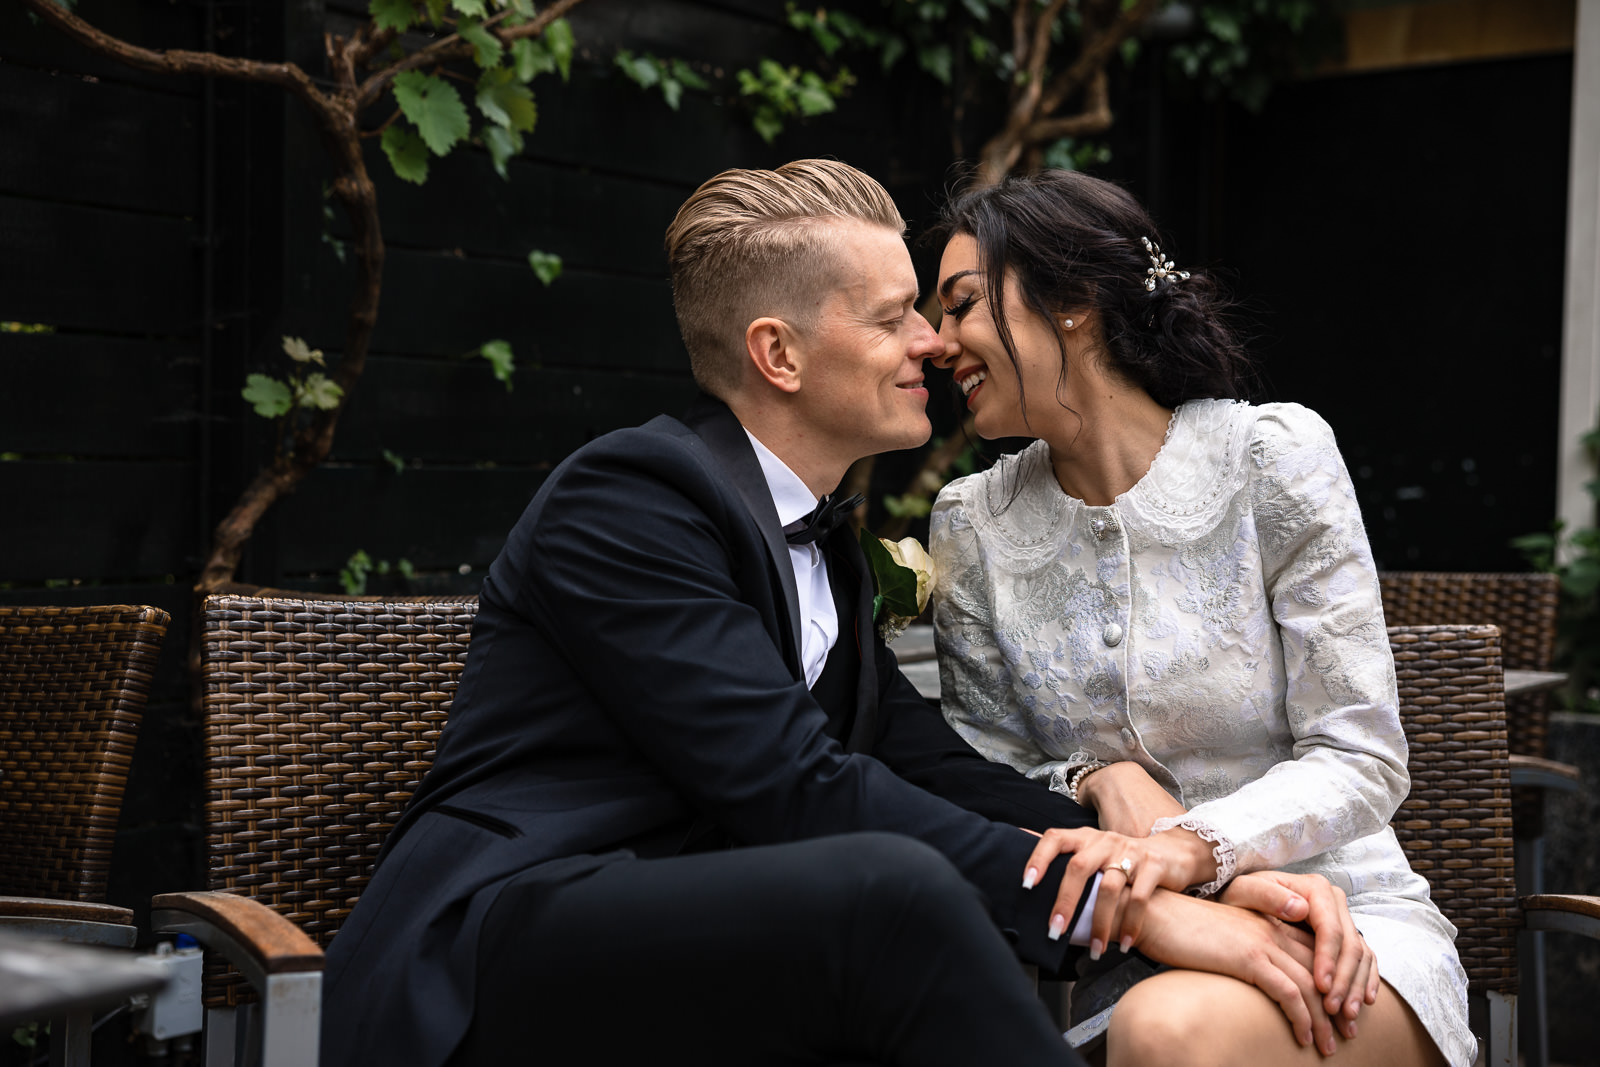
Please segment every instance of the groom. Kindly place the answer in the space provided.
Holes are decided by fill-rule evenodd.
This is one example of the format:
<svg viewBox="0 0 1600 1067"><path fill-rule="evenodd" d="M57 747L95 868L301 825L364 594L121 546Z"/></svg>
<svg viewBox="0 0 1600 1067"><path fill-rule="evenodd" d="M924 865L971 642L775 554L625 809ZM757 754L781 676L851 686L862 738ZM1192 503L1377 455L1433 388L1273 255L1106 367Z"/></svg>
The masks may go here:
<svg viewBox="0 0 1600 1067"><path fill-rule="evenodd" d="M872 584L847 526L807 518L859 457L919 445L930 435L921 365L943 346L914 306L918 290L895 207L878 183L840 162L802 161L771 171L726 171L686 201L666 235L677 313L702 399L683 421L664 417L587 444L550 475L516 526L485 581L464 676L432 770L389 840L374 879L328 952L324 1064L487 1064L520 1060L634 1062L648 1056L702 1063L1078 1063L1035 998L1016 957L1058 972L1073 958L1054 911L1065 859L1025 890L1022 875L1036 839L1017 827L1093 825L1082 808L970 750L904 679L872 627ZM1228 955L1213 943L1193 944L1193 909L1233 910L1160 892L1150 905L1148 952L1179 963ZM1257 981L1244 945L1218 968Z"/></svg>

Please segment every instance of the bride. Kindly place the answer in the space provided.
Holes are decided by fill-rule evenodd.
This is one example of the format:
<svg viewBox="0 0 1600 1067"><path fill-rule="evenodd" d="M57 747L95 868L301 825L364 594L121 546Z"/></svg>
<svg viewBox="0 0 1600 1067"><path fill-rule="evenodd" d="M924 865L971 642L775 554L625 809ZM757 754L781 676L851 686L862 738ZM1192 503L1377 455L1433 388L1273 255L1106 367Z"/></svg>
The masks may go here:
<svg viewBox="0 0 1600 1067"><path fill-rule="evenodd" d="M1096 810L1101 828L1127 836L1126 859L1103 874L1111 890L1127 890L1120 946L1095 940L1093 956L1136 941L1144 902L1158 885L1212 896L1236 874L1273 868L1320 874L1341 889L1382 976L1366 998L1327 996L1341 1064L1469 1065L1475 1054L1453 928L1429 901L1427 882L1411 870L1387 823L1407 792L1406 751L1375 569L1349 477L1326 422L1298 404L1249 405L1238 400L1247 363L1211 280L1175 266L1145 211L1121 188L1075 172L1046 172L964 194L945 208L939 284L944 354L983 438L1034 437L1023 452L945 487L932 514L930 548L940 575L935 615L945 716L975 749ZM1108 1064L1313 1062L1335 1050L1302 1044L1272 1001L1254 987L1221 975L1168 969L1137 983L1116 1002L1105 1047ZM1040 869L1063 847L1051 832L1034 853Z"/></svg>

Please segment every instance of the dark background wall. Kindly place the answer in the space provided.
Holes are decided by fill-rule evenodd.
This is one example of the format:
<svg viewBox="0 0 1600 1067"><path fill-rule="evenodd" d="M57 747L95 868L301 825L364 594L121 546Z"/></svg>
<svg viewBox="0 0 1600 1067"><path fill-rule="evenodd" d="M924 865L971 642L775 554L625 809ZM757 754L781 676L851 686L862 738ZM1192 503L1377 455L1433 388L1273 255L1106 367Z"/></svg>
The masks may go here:
<svg viewBox="0 0 1600 1067"><path fill-rule="evenodd" d="M138 747L113 868L112 900L137 908L153 892L198 883L199 737L185 670L192 585L214 525L265 455L264 425L238 397L248 371L281 371L284 333L338 354L347 280L334 249L344 221L325 216L321 149L294 104L277 92L143 74L102 61L30 21L16 4L0 4L0 321L50 325L49 334L0 333L0 603L158 603L176 619ZM805 55L775 0L589 0L573 16L582 51L569 85L538 81L541 123L504 183L475 148L438 162L423 188L399 183L373 147L389 256L374 351L327 463L262 523L238 576L256 583L329 590L352 551L417 566L413 591L472 590L546 470L591 436L681 407L692 391L672 317L659 238L677 206L700 181L725 166L768 166L805 155L837 155L884 179L919 232L948 180L950 137L939 127L938 94L913 77L864 77L841 111L762 143L732 100L690 93L678 114L626 81L609 60L618 45L728 72L762 54ZM1388 568L1519 569L1509 537L1545 527L1553 513L1570 57L1558 56L1317 79L1280 88L1261 115L1190 99L1147 65L1118 76L1112 175L1152 203L1180 264L1224 264L1257 312L1265 398L1307 402L1332 422L1356 477L1380 564ZM322 29L346 26L360 3L80 0L79 13L109 31L149 47L203 47L319 68ZM510 340L520 363L509 393L470 352L492 337ZM540 286L525 262L531 248L560 253L567 270L551 288ZM896 487L910 460L884 461L883 486ZM917 250L925 290L938 250ZM940 425L953 425L955 403L938 399Z"/></svg>

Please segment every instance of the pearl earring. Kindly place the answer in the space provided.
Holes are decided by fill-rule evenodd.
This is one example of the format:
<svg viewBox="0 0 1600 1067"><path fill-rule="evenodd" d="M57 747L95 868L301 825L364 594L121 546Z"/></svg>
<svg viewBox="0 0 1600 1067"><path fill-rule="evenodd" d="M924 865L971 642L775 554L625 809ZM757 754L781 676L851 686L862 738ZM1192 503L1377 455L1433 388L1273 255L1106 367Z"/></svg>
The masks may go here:
<svg viewBox="0 0 1600 1067"><path fill-rule="evenodd" d="M1063 318L1062 323L1064 329L1072 329L1074 326L1074 321L1070 318Z"/></svg>

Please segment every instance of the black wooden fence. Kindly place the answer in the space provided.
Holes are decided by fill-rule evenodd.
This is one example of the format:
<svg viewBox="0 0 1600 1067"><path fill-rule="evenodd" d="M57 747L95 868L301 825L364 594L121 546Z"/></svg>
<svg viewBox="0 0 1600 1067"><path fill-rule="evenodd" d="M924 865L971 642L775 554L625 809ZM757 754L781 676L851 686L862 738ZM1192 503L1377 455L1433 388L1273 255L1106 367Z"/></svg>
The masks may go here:
<svg viewBox="0 0 1600 1067"><path fill-rule="evenodd" d="M275 91L143 74L93 57L0 0L0 321L46 332L0 332L0 602L150 602L175 615L153 703L144 720L113 869L112 900L137 907L151 892L196 884L200 789L198 727L185 673L193 582L215 524L264 457L264 425L238 396L247 372L280 369L284 333L338 354L348 279L335 251L345 224L327 216L321 150L296 104ZM938 124L938 92L903 73L887 80L869 73L840 112L763 144L733 100L690 93L678 114L626 81L609 61L618 45L727 73L763 54L802 55L805 45L783 26L781 0L588 0L573 15L583 53L568 84L538 82L541 123L505 184L476 149L437 162L423 188L398 182L373 150L389 256L374 351L327 463L261 524L240 580L327 590L351 553L415 565L414 590L472 589L545 472L585 439L681 406L692 393L664 279L661 234L681 199L714 171L824 153L850 160L884 179L917 229L929 219L946 180L951 140ZM1266 396L1318 407L1340 433L1385 567L1519 568L1508 537L1544 527L1552 516L1570 56L1309 81L1280 89L1261 116L1189 99L1145 68L1118 75L1113 174L1150 199L1182 264L1223 262L1261 311ZM80 0L79 13L104 29L148 47L207 48L318 67L323 27L346 26L362 4L266 0ZM471 352L491 337L511 341L519 364L510 393ZM566 273L545 289L525 263L531 248L561 254ZM917 252L926 289L937 252Z"/></svg>

